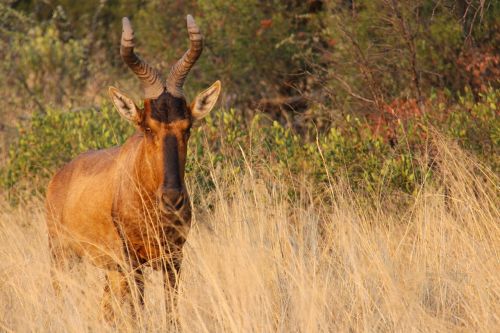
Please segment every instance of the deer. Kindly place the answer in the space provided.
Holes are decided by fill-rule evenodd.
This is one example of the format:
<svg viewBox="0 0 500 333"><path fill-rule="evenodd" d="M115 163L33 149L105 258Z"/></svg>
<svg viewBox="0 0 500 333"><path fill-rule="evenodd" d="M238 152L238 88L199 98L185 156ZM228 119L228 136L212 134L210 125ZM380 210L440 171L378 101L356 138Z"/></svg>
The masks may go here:
<svg viewBox="0 0 500 333"><path fill-rule="evenodd" d="M191 103L187 103L183 88L186 77L202 53L203 37L192 16L187 14L187 27L190 43L189 50L173 65L165 81L158 71L136 54L134 33L129 18L123 17L120 51L121 58L141 82L144 95L143 107L139 108L132 99L115 87L109 87L109 95L114 106L120 115L136 127L136 132L120 146L85 152L62 167L48 183L45 205L49 245L55 267L63 267L72 258L88 258L92 264L104 270L106 278L102 304L107 317L113 317L112 301L137 294L140 304L144 304L144 270L146 266L164 272L165 289L174 295L177 291L184 246L191 226L192 209L185 181L185 170L188 140L193 122L203 119L213 108L221 91L221 83L219 79L207 89L199 93Z"/></svg>

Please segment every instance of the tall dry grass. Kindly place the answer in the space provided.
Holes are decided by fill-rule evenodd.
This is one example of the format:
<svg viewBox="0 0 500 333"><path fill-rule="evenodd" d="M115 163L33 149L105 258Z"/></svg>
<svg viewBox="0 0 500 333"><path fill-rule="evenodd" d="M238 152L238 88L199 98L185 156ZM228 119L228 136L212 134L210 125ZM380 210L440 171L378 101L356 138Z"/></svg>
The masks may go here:
<svg viewBox="0 0 500 333"><path fill-rule="evenodd" d="M56 272L64 284L62 295L56 297L52 288L46 230L41 203L37 200L15 209L4 206L0 221L0 331L95 332L118 331L249 332L369 332L373 331L422 332L496 332L500 326L500 240L497 178L480 167L466 155L450 145L440 144L438 148L439 173L447 190L429 184L422 187L408 208L385 209L387 202L375 202L369 205L340 181L334 181L322 190L284 178L279 179L252 166L248 167L244 176L230 176L223 170L212 170L215 189L208 197L197 197L193 227L186 245L177 313L178 328L172 328L167 320L161 274L151 271L147 273L145 306L134 320L125 307L118 313L117 323L108 323L103 318L100 305L104 278L103 272L84 261L68 272ZM198 184L191 184L191 191L196 196Z"/></svg>

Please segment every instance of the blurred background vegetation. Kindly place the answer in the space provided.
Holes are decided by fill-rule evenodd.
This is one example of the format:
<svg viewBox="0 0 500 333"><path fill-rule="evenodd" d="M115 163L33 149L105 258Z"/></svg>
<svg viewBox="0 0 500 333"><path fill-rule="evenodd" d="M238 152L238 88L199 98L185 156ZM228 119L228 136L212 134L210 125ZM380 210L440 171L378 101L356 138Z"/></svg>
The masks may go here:
<svg viewBox="0 0 500 333"><path fill-rule="evenodd" d="M184 16L191 12L205 35L205 52L187 79L186 90L190 98L219 78L224 83L220 109L194 131L190 147L189 174L211 189L207 165L230 165L227 171L241 173L245 163L252 163L273 174L290 173L321 183L339 175L346 176L353 187L379 195L381 190L412 195L427 178L435 178L438 185L439 158L433 150L433 137L442 135L454 141L498 174L500 170L499 150L500 136L499 108L500 92L500 2L492 0L244 0L237 1L217 0L95 0L85 1L51 0L1 0L0 9L0 186L14 201L26 194L42 192L50 175L80 152L122 143L134 130L111 108L107 95L107 86L114 85L130 93L140 103L140 84L122 62L119 55L122 16L128 16L133 22L137 38L137 51L164 74L189 46Z"/></svg>

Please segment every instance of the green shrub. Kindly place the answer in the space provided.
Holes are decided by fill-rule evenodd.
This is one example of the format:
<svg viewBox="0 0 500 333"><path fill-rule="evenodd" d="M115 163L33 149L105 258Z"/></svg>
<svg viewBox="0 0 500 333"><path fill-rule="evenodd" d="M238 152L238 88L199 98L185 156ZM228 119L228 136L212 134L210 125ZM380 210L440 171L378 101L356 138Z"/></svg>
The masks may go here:
<svg viewBox="0 0 500 333"><path fill-rule="evenodd" d="M408 103L395 104L393 112L401 117L394 118L384 126L390 127L391 139L386 136L387 131L374 131L372 121L367 118L345 117L326 132L309 133L310 140L261 114L256 114L249 123L245 122L241 114L234 109L213 111L209 117L193 129L189 147L187 167L188 176L207 191L213 188L211 172L217 170L234 173L244 172L245 164L250 163L255 169L273 173L278 176L291 173L319 184L328 182L338 175L346 176L353 188L373 193L396 190L400 192L413 193L433 171L428 160L434 128L456 140L462 147L475 154L498 173L498 149L500 141L500 124L498 114L500 90L490 90L488 94L482 94L479 102L474 102L471 93L460 98L460 103L447 106L438 98L427 101L426 113L403 118L400 108L407 107ZM109 106L104 106L99 110L90 109L77 112L63 112L50 109L47 114L36 114L27 128L19 126L19 140L10 147L9 159L1 174L2 185L13 193L29 189L43 191L47 181L57 168L83 151L102 148L123 143L134 129Z"/></svg>
<svg viewBox="0 0 500 333"><path fill-rule="evenodd" d="M9 157L6 165L2 171L0 180L3 187L13 189L17 192L27 189L37 191L43 189L48 179L54 172L58 168L82 152L92 149L98 149L123 143L127 136L132 133L133 127L121 119L117 112L111 107L105 106L99 110L89 109L72 112L62 112L58 110L48 110L46 114L35 113L28 126L22 125L18 126L19 138L9 149Z"/></svg>
<svg viewBox="0 0 500 333"><path fill-rule="evenodd" d="M443 110L447 113L446 126L446 133L451 137L457 140L461 146L477 155L497 173L500 173L500 111L499 107L500 103L500 90L491 89L486 93L479 93L480 102L475 102L472 92L468 89L467 93L459 98L459 104L449 107L448 110Z"/></svg>

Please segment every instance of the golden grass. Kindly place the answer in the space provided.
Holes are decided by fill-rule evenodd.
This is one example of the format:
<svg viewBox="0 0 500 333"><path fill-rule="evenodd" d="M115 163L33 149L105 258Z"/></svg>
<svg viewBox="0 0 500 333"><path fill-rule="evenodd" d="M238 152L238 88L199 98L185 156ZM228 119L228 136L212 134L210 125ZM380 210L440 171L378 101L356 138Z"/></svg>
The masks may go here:
<svg viewBox="0 0 500 333"><path fill-rule="evenodd" d="M109 324L103 318L100 305L103 288L103 272L84 262L68 272L56 272L64 283L62 296L56 297L51 285L50 264L42 206L38 200L18 209L6 208L0 218L0 331L95 332L118 331L249 332L369 332L373 331L496 332L500 326L500 287L498 178L486 172L477 172L477 166L458 150L442 144L440 148L440 171L449 196L445 198L442 189L422 188L409 208L394 212L383 210L384 203L375 203L371 208L360 205L355 195L344 186L332 183L320 197L308 186L291 187L290 180L265 176L249 167L245 176L229 178L214 171L215 190L209 197L201 198L194 215L194 225L186 245L177 315L180 329L169 329L163 297L162 277L159 273L148 271L145 306L136 319L130 319L130 311L119 312L117 323ZM288 197L292 189L296 193L293 203ZM191 184L191 191L196 193L196 184Z"/></svg>

